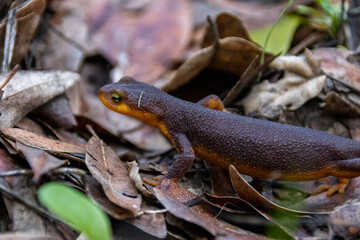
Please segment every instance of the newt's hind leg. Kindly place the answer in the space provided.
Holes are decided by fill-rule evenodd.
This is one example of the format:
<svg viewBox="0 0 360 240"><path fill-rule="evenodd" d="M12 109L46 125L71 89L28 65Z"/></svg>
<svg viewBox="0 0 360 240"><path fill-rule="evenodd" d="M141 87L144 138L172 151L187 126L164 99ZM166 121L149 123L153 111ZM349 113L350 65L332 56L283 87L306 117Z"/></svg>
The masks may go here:
<svg viewBox="0 0 360 240"><path fill-rule="evenodd" d="M343 193L349 183L349 178L352 178L360 176L360 158L354 158L356 159L339 160L333 161L332 163L331 171L330 175L337 177L339 182L335 185L334 186L326 185L327 184L319 186L317 189L316 188L313 194L316 194L324 191L327 190L327 195L328 197L336 193L336 192Z"/></svg>
<svg viewBox="0 0 360 240"><path fill-rule="evenodd" d="M225 112L227 112L222 101L217 95L212 94L198 101L197 104L198 104L207 108L208 108Z"/></svg>

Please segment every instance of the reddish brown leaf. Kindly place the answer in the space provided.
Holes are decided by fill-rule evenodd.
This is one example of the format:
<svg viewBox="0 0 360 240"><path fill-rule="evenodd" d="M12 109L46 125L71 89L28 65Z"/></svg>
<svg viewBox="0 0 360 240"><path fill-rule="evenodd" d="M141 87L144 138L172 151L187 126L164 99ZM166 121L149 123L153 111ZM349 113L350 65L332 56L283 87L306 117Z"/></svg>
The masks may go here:
<svg viewBox="0 0 360 240"><path fill-rule="evenodd" d="M347 50L335 48L323 48L321 49L315 49L313 52L315 55L322 58L322 62L321 67L324 72L349 85L360 91L360 68L353 63L350 62L346 59L353 53Z"/></svg>
<svg viewBox="0 0 360 240"><path fill-rule="evenodd" d="M118 69L123 74L132 76L140 81L150 83L154 83L167 68L171 60L178 58L182 53L190 37L191 25L191 14L189 0L183 0L175 1L169 0L150 1L142 16L126 13L123 11L108 11L116 6L113 2L104 7L103 12L97 11L97 15L92 18L94 23L105 22L94 34L94 39L98 48L114 63L118 63Z"/></svg>
<svg viewBox="0 0 360 240"><path fill-rule="evenodd" d="M9 171L14 170L17 168L14 157L11 155L5 150L1 148L0 149L0 172L5 172ZM14 179L13 181L13 177L8 177L4 179L12 186Z"/></svg>
<svg viewBox="0 0 360 240"><path fill-rule="evenodd" d="M6 128L1 130L4 135L9 138L20 142L25 145L42 149L52 152L57 153L64 153L81 154L85 154L85 149L80 146L70 144L40 136L37 135L31 132L16 128Z"/></svg>
<svg viewBox="0 0 360 240"><path fill-rule="evenodd" d="M133 217L137 216L141 206L142 199L130 178L129 173L124 164L118 157L112 149L105 145L103 141L94 136L89 139L86 149L86 164L94 178L101 184L107 197L114 203L130 212Z"/></svg>
<svg viewBox="0 0 360 240"><path fill-rule="evenodd" d="M205 205L199 204L194 206L188 207L184 204L193 200L198 197L192 193L184 188L180 185L171 180L164 180L161 185L161 189L154 188L154 191L157 198L165 207L169 212L177 217L202 227L208 231L215 236L229 237L243 239L264 239L264 238L250 233L246 231L234 226L227 223L215 217L216 213L212 213Z"/></svg>

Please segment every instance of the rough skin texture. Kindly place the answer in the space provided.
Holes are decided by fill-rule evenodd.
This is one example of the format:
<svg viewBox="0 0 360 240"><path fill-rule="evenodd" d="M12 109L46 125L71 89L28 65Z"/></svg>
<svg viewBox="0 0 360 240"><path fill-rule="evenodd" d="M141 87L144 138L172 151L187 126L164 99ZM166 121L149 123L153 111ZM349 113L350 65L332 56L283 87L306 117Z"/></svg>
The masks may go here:
<svg viewBox="0 0 360 240"><path fill-rule="evenodd" d="M360 175L360 142L325 133L320 131L241 116L219 111L219 100L216 96L212 96L207 99L200 101L201 105L181 100L151 86L134 80L130 77L124 77L119 82L106 85L99 90L99 97L105 106L114 111L137 118L159 128L173 144L181 156L176 160L165 177L175 179L181 178L191 166L195 155L205 160L225 168L232 164L241 173L260 178L296 181L319 179L330 175L342 178L352 178ZM206 108L213 106L217 110Z"/></svg>

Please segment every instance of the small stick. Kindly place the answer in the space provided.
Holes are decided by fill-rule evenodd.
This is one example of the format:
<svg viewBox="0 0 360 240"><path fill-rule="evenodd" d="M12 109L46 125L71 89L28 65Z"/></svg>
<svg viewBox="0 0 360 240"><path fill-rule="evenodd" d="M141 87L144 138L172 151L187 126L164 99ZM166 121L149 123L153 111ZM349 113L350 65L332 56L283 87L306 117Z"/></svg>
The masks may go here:
<svg viewBox="0 0 360 240"><path fill-rule="evenodd" d="M32 175L33 173L33 171L29 169L17 169L19 170L15 170L3 172L0 173L0 178L5 177L15 176L22 175Z"/></svg>
<svg viewBox="0 0 360 240"><path fill-rule="evenodd" d="M6 83L7 85L8 83L14 75L19 69L19 65L17 64L12 70L8 77L6 79L2 84L0 87L0 91L4 86L5 88Z"/></svg>

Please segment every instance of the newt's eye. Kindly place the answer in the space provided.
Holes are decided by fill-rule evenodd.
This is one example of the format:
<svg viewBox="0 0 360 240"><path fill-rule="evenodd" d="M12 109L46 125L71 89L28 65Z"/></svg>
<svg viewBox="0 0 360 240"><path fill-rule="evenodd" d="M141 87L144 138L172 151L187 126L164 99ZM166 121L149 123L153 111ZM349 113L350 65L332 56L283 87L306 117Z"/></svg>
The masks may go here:
<svg viewBox="0 0 360 240"><path fill-rule="evenodd" d="M117 92L113 92L111 96L111 98L113 102L118 103L122 101L123 100L123 96L122 96L118 93Z"/></svg>

